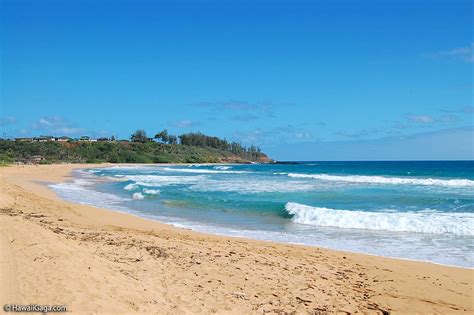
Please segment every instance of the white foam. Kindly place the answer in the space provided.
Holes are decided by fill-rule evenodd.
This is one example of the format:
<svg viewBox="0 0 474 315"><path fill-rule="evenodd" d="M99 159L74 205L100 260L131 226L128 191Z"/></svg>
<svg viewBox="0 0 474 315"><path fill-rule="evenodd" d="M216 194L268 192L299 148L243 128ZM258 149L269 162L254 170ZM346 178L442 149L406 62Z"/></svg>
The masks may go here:
<svg viewBox="0 0 474 315"><path fill-rule="evenodd" d="M138 185L135 183L130 183L132 184L128 184L123 188L126 190L133 190L137 189Z"/></svg>
<svg viewBox="0 0 474 315"><path fill-rule="evenodd" d="M423 178L408 178L392 177L374 176L352 175L345 176L321 174L311 174L289 173L288 176L294 178L309 178L327 181L334 181L356 183L382 184L403 185L412 185L435 186L460 187L474 187L474 181L466 179L445 179Z"/></svg>
<svg viewBox="0 0 474 315"><path fill-rule="evenodd" d="M222 165L218 166L214 166L213 169L220 170L227 170L232 168L231 166L227 166Z"/></svg>
<svg viewBox="0 0 474 315"><path fill-rule="evenodd" d="M259 179L239 179L241 178L230 181L226 180L219 180L209 179L197 182L192 185L190 189L198 191L230 192L244 193L248 193L252 194L257 193L284 192L311 191L319 188L314 183L294 180L292 181L283 181Z"/></svg>
<svg viewBox="0 0 474 315"><path fill-rule="evenodd" d="M155 195L160 193L160 190L154 189L150 189L144 188L143 191L143 193L151 195Z"/></svg>
<svg viewBox="0 0 474 315"><path fill-rule="evenodd" d="M144 199L144 195L142 193L138 192L134 193L133 192L132 199L136 200L140 200Z"/></svg>
<svg viewBox="0 0 474 315"><path fill-rule="evenodd" d="M463 214L443 213L432 210L421 212L398 213L394 210L375 213L378 217L362 218L369 213L364 211L336 210L332 209L312 207L300 204L290 203L295 205L293 221L297 220L297 216L306 220L306 224L285 224L284 229L271 230L247 228L242 226L228 226L213 224L207 220L199 222L176 217L151 215L125 206L124 201L131 201L114 195L91 190L98 181L90 174L83 174L82 178L70 183L50 185L61 197L74 202L115 209L121 211L204 232L290 243L302 244L393 257L406 258L472 268L474 267L474 256L472 252L472 233L466 228L473 225L472 214ZM142 174L140 179L145 182L131 183L142 186L159 186L189 183L194 187L209 191L220 189L224 191L251 192L255 190L266 191L281 191L315 189L327 186L331 187L335 183L315 180L291 179L273 176L272 181L267 177L256 179L237 178L231 181L220 181L205 175L162 176L146 175ZM412 233L408 234L390 232L403 230L399 226L421 226L425 223L433 225L434 234ZM452 224L443 229L458 229L459 233L441 232L440 226L452 220ZM328 210L323 212L322 226L316 224L314 217L321 213L318 209ZM380 226L370 230L374 223L385 220L388 227ZM331 216L337 222L337 217L342 217L338 225L329 224ZM144 191L149 188L142 188L141 193L146 198L152 198ZM402 220L403 215L407 216L407 222ZM351 212L359 212L351 217ZM427 231L426 226L419 229ZM438 221L433 217L440 216ZM136 206L142 202L136 201Z"/></svg>
<svg viewBox="0 0 474 315"><path fill-rule="evenodd" d="M241 174L248 173L250 172L242 171L223 170L217 169L202 169L182 168L174 168L164 167L166 168L162 168L162 170L172 172L192 173L213 174Z"/></svg>
<svg viewBox="0 0 474 315"><path fill-rule="evenodd" d="M324 185L300 180L282 181L258 179L237 178L231 181L227 180L218 180L209 178L205 175L183 176L149 175L131 175L125 177L135 183L125 186L127 190L134 190L138 185L148 187L160 187L183 184L190 185L189 189L196 191L234 192L243 193L287 192L310 191L324 188Z"/></svg>
<svg viewBox="0 0 474 315"><path fill-rule="evenodd" d="M68 182L50 185L49 186L61 197L67 200L78 203L100 207L112 207L120 209L120 204L125 201L129 200L112 194L100 192L87 188L95 183L84 179L77 179L72 182Z"/></svg>
<svg viewBox="0 0 474 315"><path fill-rule="evenodd" d="M325 227L332 227L350 229L379 230L384 231L407 232L438 234L446 234L465 235L474 236L474 214L470 213L447 213L429 209L419 212L373 212L349 210L339 210L321 207L314 207L293 202L288 202L285 206L286 211L290 214L294 215L292 221L297 223Z"/></svg>
<svg viewBox="0 0 474 315"><path fill-rule="evenodd" d="M190 176L182 176L148 175L130 175L124 177L128 179L135 182L135 184L142 186L157 186L155 187L163 186L183 184L190 184L195 183L206 178L204 175Z"/></svg>
<svg viewBox="0 0 474 315"><path fill-rule="evenodd" d="M158 167L155 165L128 165L126 166L122 165L120 166L114 166L99 168L102 170L152 170Z"/></svg>

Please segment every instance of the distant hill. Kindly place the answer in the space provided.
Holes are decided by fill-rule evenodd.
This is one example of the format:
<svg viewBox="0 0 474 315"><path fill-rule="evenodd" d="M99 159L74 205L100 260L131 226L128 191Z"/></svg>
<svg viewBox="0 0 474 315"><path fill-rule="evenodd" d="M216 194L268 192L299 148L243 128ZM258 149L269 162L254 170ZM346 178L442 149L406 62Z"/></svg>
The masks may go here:
<svg viewBox="0 0 474 315"><path fill-rule="evenodd" d="M114 141L106 139L102 141L81 141L77 140L63 141L38 141L32 140L24 141L0 140L0 163L22 162L27 163L31 162L44 164L65 162L74 163L99 163L103 162L118 163L240 163L260 162L262 163L273 162L256 147L247 148L237 145L228 143L215 137L210 137L200 134L188 134L183 137L185 144L177 143L176 139L172 138L172 143L157 142L147 138L139 141ZM207 142L202 140L213 139L214 142Z"/></svg>

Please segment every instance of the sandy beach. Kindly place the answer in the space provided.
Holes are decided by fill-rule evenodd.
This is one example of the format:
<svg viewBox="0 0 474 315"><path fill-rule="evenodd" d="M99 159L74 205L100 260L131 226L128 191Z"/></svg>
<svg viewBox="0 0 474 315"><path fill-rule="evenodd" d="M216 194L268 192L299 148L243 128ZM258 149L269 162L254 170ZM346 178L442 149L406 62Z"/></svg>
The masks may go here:
<svg viewBox="0 0 474 315"><path fill-rule="evenodd" d="M318 314L331 313L474 313L473 283L474 270L308 247L201 234L110 210L70 203L59 199L45 184L69 180L72 169L84 167L99 167L104 165L63 165L0 167L0 258L1 304L65 304L71 313L153 313L176 314L199 313L228 313L251 314L276 313Z"/></svg>

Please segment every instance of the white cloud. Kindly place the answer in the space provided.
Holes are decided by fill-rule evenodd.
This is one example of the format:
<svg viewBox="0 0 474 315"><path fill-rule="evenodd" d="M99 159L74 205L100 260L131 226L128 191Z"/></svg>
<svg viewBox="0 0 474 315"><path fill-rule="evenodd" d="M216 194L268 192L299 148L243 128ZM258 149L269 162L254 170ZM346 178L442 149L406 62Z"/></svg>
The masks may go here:
<svg viewBox="0 0 474 315"><path fill-rule="evenodd" d="M447 50L439 51L428 55L436 59L444 58L462 61L470 63L474 63L474 43L471 43L471 45L463 47L459 47Z"/></svg>
<svg viewBox="0 0 474 315"><path fill-rule="evenodd" d="M41 118L38 123L40 125L46 126L50 126L54 123L46 118Z"/></svg>
<svg viewBox="0 0 474 315"><path fill-rule="evenodd" d="M361 138L375 135L380 133L381 131L380 129L376 128L365 128L367 129L363 129L352 131L341 130L334 133L335 135L344 137L349 138Z"/></svg>
<svg viewBox="0 0 474 315"><path fill-rule="evenodd" d="M85 132L85 129L77 127L71 123L61 116L43 116L39 120L32 124L32 129L40 131L47 133L51 133L53 135L78 135Z"/></svg>
<svg viewBox="0 0 474 315"><path fill-rule="evenodd" d="M395 121L393 124L393 128L400 130L401 129L405 129L421 127L429 127L444 126L453 125L462 121L462 120L459 116L452 114L454 111L449 112L443 110L441 114L433 115L414 115L410 114L405 116L404 120L400 121Z"/></svg>
<svg viewBox="0 0 474 315"><path fill-rule="evenodd" d="M207 102L202 102L197 104L197 106L203 108L207 108L211 110L213 115L217 114L231 114L230 118L233 120L244 121L255 120L261 118L272 118L275 116L274 109L277 105L268 102L252 103L243 101L239 101L229 100L231 101Z"/></svg>
<svg viewBox="0 0 474 315"><path fill-rule="evenodd" d="M263 144L286 143L291 143L312 140L314 140L312 133L307 130L303 128L296 127L290 124L281 126L270 129L265 130L259 129L248 131L238 131L234 132L234 136L237 140L242 142L246 144L257 144L261 145Z"/></svg>
<svg viewBox="0 0 474 315"><path fill-rule="evenodd" d="M409 136L394 136L368 140L330 141L310 141L290 144L269 146L265 148L265 152L277 160L356 160L451 160L474 159L473 140L474 142L474 129L470 127L447 129L417 134Z"/></svg>
<svg viewBox="0 0 474 315"><path fill-rule="evenodd" d="M181 120L174 123L173 124L174 127L179 128L191 128L199 125L200 124L191 120Z"/></svg>
<svg viewBox="0 0 474 315"><path fill-rule="evenodd" d="M300 140L307 140L312 138L312 135L308 132L296 132L294 135L294 137Z"/></svg>
<svg viewBox="0 0 474 315"><path fill-rule="evenodd" d="M422 124L429 124L434 122L435 120L432 116L424 115L409 115L408 117L407 115L407 120L411 122Z"/></svg>

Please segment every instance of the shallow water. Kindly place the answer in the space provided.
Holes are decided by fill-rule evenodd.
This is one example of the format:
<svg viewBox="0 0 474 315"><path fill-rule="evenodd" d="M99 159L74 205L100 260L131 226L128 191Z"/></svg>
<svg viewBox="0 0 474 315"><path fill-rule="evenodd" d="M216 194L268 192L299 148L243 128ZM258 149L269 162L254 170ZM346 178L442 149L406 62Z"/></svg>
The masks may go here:
<svg viewBox="0 0 474 315"><path fill-rule="evenodd" d="M50 185L60 196L71 201L115 209L179 226L210 233L302 244L393 257L425 261L474 268L474 161L456 162L310 162L280 165L255 165L124 166L76 171L77 178L73 182Z"/></svg>

